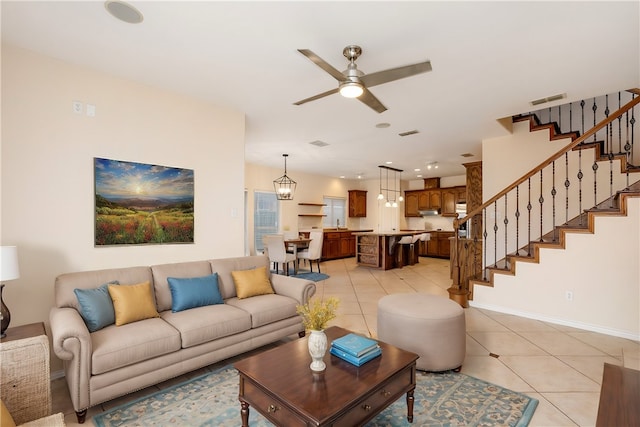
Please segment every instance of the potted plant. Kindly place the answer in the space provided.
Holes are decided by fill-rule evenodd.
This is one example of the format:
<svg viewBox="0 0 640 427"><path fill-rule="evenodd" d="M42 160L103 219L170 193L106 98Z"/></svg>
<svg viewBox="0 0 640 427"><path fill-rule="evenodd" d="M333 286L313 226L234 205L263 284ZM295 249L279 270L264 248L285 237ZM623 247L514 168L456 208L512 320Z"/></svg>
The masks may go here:
<svg viewBox="0 0 640 427"><path fill-rule="evenodd" d="M312 371L320 372L325 370L326 366L323 359L327 349L327 338L324 330L329 322L336 317L336 311L340 301L336 297L331 297L326 300L317 300L311 301L306 304L297 306L297 313L301 316L305 329L310 331L310 335L308 339L308 346L312 361L310 367Z"/></svg>

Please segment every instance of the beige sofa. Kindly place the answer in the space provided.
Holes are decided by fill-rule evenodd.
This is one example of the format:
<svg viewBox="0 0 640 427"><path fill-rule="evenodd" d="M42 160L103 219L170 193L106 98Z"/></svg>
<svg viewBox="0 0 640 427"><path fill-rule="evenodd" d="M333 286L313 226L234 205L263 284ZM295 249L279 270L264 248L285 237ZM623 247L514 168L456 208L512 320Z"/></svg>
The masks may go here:
<svg viewBox="0 0 640 427"><path fill-rule="evenodd" d="M252 256L201 261L61 274L55 281L55 307L49 312L54 352L64 363L64 370L74 408L79 422L83 422L88 408L101 403L295 334L304 337L304 328L295 306L306 303L315 292L315 284L311 281L273 274L269 276L274 293L238 299L232 272L266 267L269 272L269 259L264 256ZM111 325L90 333L79 311L79 305L74 289L94 289L116 279L120 285L141 283L148 280L152 285L156 308L160 316L137 321L119 326ZM178 312L172 312L172 294L167 279L201 277L217 273L220 293L225 303L192 308Z"/></svg>

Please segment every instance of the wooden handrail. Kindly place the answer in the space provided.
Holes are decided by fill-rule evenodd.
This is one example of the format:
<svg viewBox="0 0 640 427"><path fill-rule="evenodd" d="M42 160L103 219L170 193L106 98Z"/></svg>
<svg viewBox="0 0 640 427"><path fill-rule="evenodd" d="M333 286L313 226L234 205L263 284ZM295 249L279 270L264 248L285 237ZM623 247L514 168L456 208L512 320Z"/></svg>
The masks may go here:
<svg viewBox="0 0 640 427"><path fill-rule="evenodd" d="M552 155L530 171L500 192L479 206L474 209L462 219L454 218L454 229L458 231L459 224L468 221L505 195L559 158L574 147L585 141L625 112L640 103L640 95L630 101L610 115L580 137L574 140L569 144ZM639 93L640 89L630 89L629 91L634 93Z"/></svg>

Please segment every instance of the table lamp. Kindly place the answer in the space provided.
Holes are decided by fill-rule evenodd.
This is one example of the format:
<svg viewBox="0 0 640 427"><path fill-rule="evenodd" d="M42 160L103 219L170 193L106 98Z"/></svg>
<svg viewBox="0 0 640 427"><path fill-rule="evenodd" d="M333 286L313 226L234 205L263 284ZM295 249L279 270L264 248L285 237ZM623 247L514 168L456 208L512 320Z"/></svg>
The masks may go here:
<svg viewBox="0 0 640 427"><path fill-rule="evenodd" d="M1 246L0 259L1 264L0 275L0 282L18 279L20 276L17 250L17 246ZM0 286L0 301L1 305L0 309L0 338L4 338L7 334L5 332L9 325L10 321L10 312L8 308L5 304L2 298L2 293L4 286L4 282Z"/></svg>

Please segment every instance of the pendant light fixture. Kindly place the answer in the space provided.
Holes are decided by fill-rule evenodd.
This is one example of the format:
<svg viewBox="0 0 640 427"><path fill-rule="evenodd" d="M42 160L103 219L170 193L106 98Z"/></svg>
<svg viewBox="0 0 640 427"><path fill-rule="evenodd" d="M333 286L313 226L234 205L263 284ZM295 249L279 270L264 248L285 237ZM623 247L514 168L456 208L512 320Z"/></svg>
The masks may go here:
<svg viewBox="0 0 640 427"><path fill-rule="evenodd" d="M402 170L383 165L380 165L380 192L378 196L378 200L385 200L385 207L391 207L398 208L398 202L401 202L405 199L401 196L400 185L396 190L396 181L399 175L401 180L401 174ZM393 174L393 189L389 188L389 174L390 170ZM385 187L382 187L382 169L384 169L386 174L386 182Z"/></svg>
<svg viewBox="0 0 640 427"><path fill-rule="evenodd" d="M294 180L290 179L287 175L286 162L288 154L283 154L284 160L284 175L279 178L273 181L275 193L278 200L293 200L293 199L297 184Z"/></svg>

